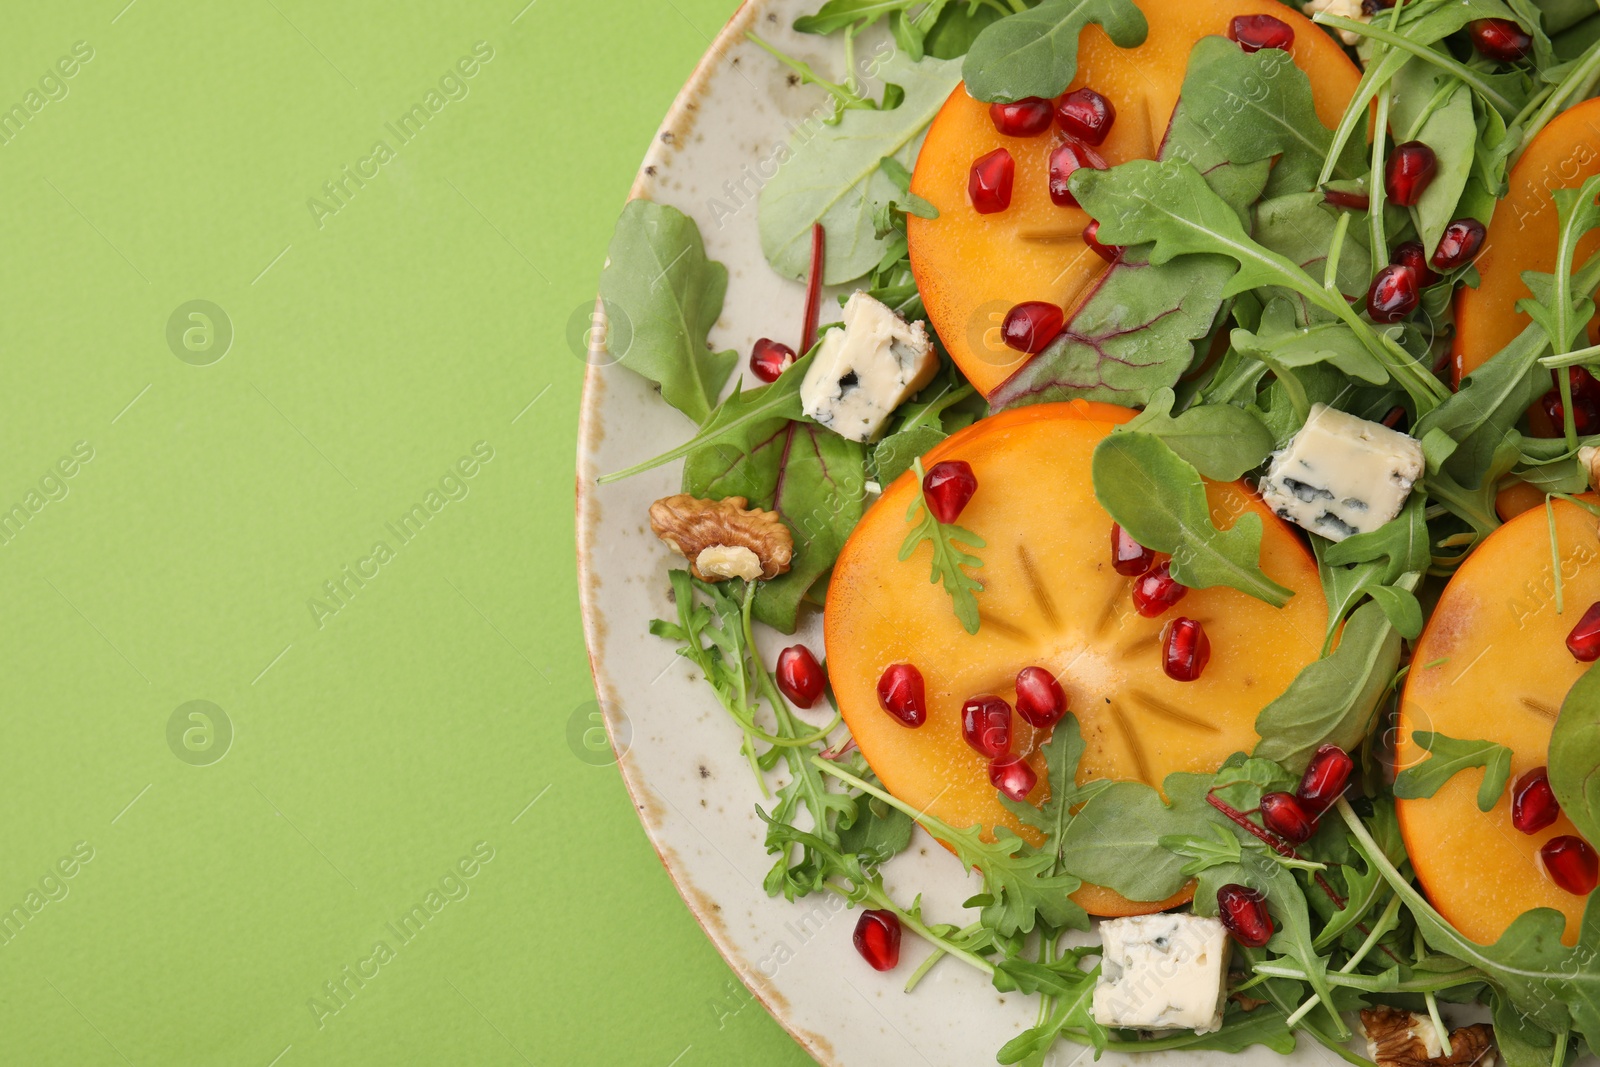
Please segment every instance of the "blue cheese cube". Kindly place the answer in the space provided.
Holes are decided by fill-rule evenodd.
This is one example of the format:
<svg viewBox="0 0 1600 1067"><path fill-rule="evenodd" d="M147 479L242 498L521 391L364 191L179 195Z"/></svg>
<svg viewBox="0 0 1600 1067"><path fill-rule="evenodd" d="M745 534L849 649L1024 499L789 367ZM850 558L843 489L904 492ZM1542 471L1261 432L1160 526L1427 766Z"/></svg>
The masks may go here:
<svg viewBox="0 0 1600 1067"><path fill-rule="evenodd" d="M1279 516L1334 541L1376 529L1397 516L1425 467L1422 445L1416 439L1382 425L1321 404L1315 404L1306 423L1284 449L1274 453L1260 488L1263 500Z"/></svg>
<svg viewBox="0 0 1600 1067"><path fill-rule="evenodd" d="M893 410L931 381L939 365L923 322L907 323L886 306L864 291L856 291L843 308L843 328L827 331L801 386L802 411L808 417L848 439L866 442L880 434Z"/></svg>
<svg viewBox="0 0 1600 1067"><path fill-rule="evenodd" d="M1221 1027L1231 942L1218 919L1178 913L1145 915L1104 921L1098 926L1103 944L1100 975L1093 995L1093 1016L1102 1026L1146 1030L1189 1029L1205 1034Z"/></svg>

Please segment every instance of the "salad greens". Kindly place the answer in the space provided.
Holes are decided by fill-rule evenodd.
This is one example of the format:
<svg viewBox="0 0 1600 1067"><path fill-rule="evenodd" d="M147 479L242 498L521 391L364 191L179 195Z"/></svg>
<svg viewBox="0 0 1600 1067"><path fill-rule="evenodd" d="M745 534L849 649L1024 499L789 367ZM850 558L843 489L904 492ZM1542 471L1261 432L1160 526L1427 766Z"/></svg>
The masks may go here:
<svg viewBox="0 0 1600 1067"><path fill-rule="evenodd" d="M913 524L900 549L899 558L902 562L910 559L925 541L931 548L930 582L940 583L950 596L955 614L968 634L976 634L981 623L976 594L984 589L983 583L969 573L969 569L979 569L984 561L967 549L982 549L987 546L982 538L964 528L940 521L929 506L922 490L923 471L919 457L911 464L918 484L918 491L907 512L907 522Z"/></svg>
<svg viewBox="0 0 1600 1067"><path fill-rule="evenodd" d="M1461 771L1482 769L1478 808L1494 809L1510 783L1513 752L1501 743L1416 731L1423 759L1393 769L1389 733L1407 672L1439 666L1407 661L1443 584L1501 523L1495 499L1511 478L1564 501L1588 488L1592 424L1579 418L1574 382L1600 367L1600 345L1588 345L1600 255L1584 256L1600 227L1600 177L1551 193L1558 233L1553 272L1526 272L1525 329L1451 387L1443 376L1456 334L1453 294L1480 281L1470 261L1422 277L1419 312L1396 323L1363 312L1366 287L1406 242L1432 251L1455 222L1488 223L1516 162L1553 118L1600 91L1600 12L1590 0L1404 0L1327 9L1313 20L1330 34L1345 33L1363 74L1338 123L1323 125L1308 75L1280 48L1248 51L1217 35L1196 42L1157 157L1075 171L1069 188L1119 256L1071 309L1057 337L984 396L940 347L940 372L868 443L847 440L803 415L802 384L817 355L807 351L769 384L726 388L739 357L708 347L729 283L687 215L640 199L623 210L599 287L603 301L627 314L632 341L618 359L699 426L688 442L600 481L605 483L682 461L682 492L774 511L794 536L793 566L774 580L707 582L675 569L669 577L676 618L650 624L702 675L732 722L761 791L771 894L792 900L823 892L887 913L934 948L905 989L947 958L974 968L999 991L1038 999L1037 1023L999 1048L997 1062L1040 1066L1060 1041L1107 1051L1293 1050L1307 1040L1354 1064L1348 1011L1381 1003L1419 1012L1443 1035L1439 1001L1482 1004L1510 1067L1563 1066L1585 1048L1600 1052L1600 904L1592 896L1573 945L1562 944L1565 917L1546 908L1527 911L1491 946L1468 940L1422 896L1406 855L1395 801L1431 797ZM979 613L984 539L935 517L921 489L924 455L949 436L1002 409L1061 400L1105 401L1144 409L1101 441L1091 460L1096 500L1140 546L1170 555L1172 575L1188 588L1228 587L1280 608L1294 595L1261 568L1262 518L1215 514L1205 485L1257 475L1321 404L1405 431L1420 444L1427 468L1397 518L1337 542L1307 534L1328 608L1319 655L1260 707L1254 747L1207 773L1174 773L1159 784L1079 776L1091 744L1068 712L1037 752L1050 787L1040 804L998 795L1019 828L954 825L896 796L875 774L836 714L822 727L801 720L761 657L757 624L793 634L825 595L830 569L875 496L897 479L915 483L899 565L927 566L968 635L994 624ZM982 103L1058 97L1078 76L1080 34L1092 24L1118 48L1139 46L1151 28L1135 0L828 0L793 26L839 47L840 82L752 35L752 41L826 98L780 151L757 216L762 252L779 276L860 289L937 337L913 271L907 218L939 218L911 184L926 130L959 82ZM1222 1028L1210 1034L1138 1032L1100 1025L1092 1009L1100 948L1067 936L1092 925L1072 893L1100 885L1136 902L1166 902L1192 885L1196 914L1218 914L1218 889L1234 883L1260 890L1276 930L1261 948L1238 946ZM1569 693L1555 722L1548 763L1550 785L1579 834L1600 842L1600 674L1590 670ZM919 826L983 879L960 922L937 919L889 891L881 869L909 847ZM1263 826L1262 796L1295 790L1303 770L1329 744L1351 753L1353 784L1298 845ZM1414 140L1434 149L1435 175L1413 204L1392 203L1383 177L1395 147ZM1528 35L1525 60L1499 62L1469 46L1473 23L1501 18ZM1551 437L1526 414L1538 404L1550 413ZM1557 607L1561 554L1551 518ZM818 226L827 257L812 260Z"/></svg>

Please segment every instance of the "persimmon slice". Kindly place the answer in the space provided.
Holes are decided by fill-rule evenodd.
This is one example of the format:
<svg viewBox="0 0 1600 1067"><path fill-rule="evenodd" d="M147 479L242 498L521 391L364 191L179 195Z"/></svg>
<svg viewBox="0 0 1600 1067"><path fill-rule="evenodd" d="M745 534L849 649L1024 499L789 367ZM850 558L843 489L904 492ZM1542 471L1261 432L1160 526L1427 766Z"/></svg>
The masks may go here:
<svg viewBox="0 0 1600 1067"><path fill-rule="evenodd" d="M1025 301L1050 301L1071 311L1108 267L1080 238L1090 218L1081 208L1056 206L1048 191L1049 155L1061 138L1053 132L1030 138L1001 136L990 118L988 106L972 98L958 85L932 123L919 155L911 189L939 209L937 220L907 219L912 270L932 323L942 342L970 381L987 396L1029 357L1002 344L999 330L1008 309ZM1155 156L1177 102L1192 48L1201 37L1224 34L1235 15L1266 14L1290 24L1295 33L1292 57L1310 76L1318 117L1330 128L1337 124L1361 74L1327 34L1290 8L1273 0L1134 0L1146 15L1150 32L1142 46L1118 49L1097 25L1086 26L1080 37L1077 75L1070 88L1091 87L1111 100L1117 115L1107 140L1095 149L1108 165ZM1016 161L1010 208L991 215L978 214L966 195L971 162L1003 146Z"/></svg>
<svg viewBox="0 0 1600 1067"><path fill-rule="evenodd" d="M1001 805L987 775L987 762L962 739L959 707L972 695L995 694L1014 704L1017 673L1037 665L1058 676L1088 745L1078 777L1136 779L1158 786L1173 771L1214 771L1229 754L1254 747L1256 715L1321 651L1327 609L1314 561L1302 542L1240 482L1207 485L1215 522L1229 527L1240 514L1256 513L1264 524L1262 566L1269 577L1297 592L1281 611L1229 588L1193 590L1160 618L1143 618L1132 609L1130 578L1115 573L1111 555L1111 518L1094 497L1090 464L1095 445L1134 411L1080 400L1010 409L949 437L925 457L924 464L959 459L971 464L979 486L958 522L988 542L981 551L980 630L973 636L963 630L942 587L929 582L931 548L925 543L903 562L897 558L917 486L912 472L893 482L857 525L835 565L824 614L829 671L840 710L872 768L897 797L956 826L1004 824L1037 844L1042 838ZM1166 677L1161 664L1162 627L1181 615L1203 623L1213 652L1201 678L1185 683ZM875 685L887 666L914 664L925 678L929 717L920 728L910 730L879 707ZM1135 903L1099 887L1085 886L1074 898L1092 914L1115 915L1148 912L1183 902ZM1014 718L1014 745L1040 776L1031 801L1048 796L1047 768L1037 749L1049 735Z"/></svg>
<svg viewBox="0 0 1600 1067"><path fill-rule="evenodd" d="M1446 587L1415 650L1402 698L1395 758L1398 767L1409 767L1428 757L1414 740L1414 730L1436 732L1461 740L1487 740L1512 748L1511 784L1526 771L1545 765L1553 723L1567 693L1589 665L1576 661L1565 645L1566 636L1588 607L1600 599L1600 539L1594 517L1575 505L1556 500L1554 508L1561 565L1563 611L1558 613L1548 520L1543 506L1521 513L1489 536L1469 557ZM1432 798L1397 801L1400 825L1411 863L1431 902L1465 937L1492 944L1523 911L1546 906L1566 914L1566 942L1573 943L1587 898L1565 892L1544 876L1537 859L1538 847L1554 836L1577 833L1565 815L1537 834L1526 835L1512 828L1509 787L1491 812L1480 812L1475 800L1485 772L1473 768L1456 773Z"/></svg>
<svg viewBox="0 0 1600 1067"><path fill-rule="evenodd" d="M1509 193L1496 204L1476 266L1481 280L1478 288L1460 287L1455 298L1456 333L1452 346L1452 370L1457 383L1513 340L1532 320L1515 308L1516 301L1532 296L1521 276L1527 270L1550 272L1554 270L1559 230L1557 209L1551 194L1554 189L1575 188L1600 171L1600 99L1591 99L1572 107L1555 118L1539 133L1508 173ZM1580 267L1600 244L1600 234L1591 233L1579 242L1573 264Z"/></svg>

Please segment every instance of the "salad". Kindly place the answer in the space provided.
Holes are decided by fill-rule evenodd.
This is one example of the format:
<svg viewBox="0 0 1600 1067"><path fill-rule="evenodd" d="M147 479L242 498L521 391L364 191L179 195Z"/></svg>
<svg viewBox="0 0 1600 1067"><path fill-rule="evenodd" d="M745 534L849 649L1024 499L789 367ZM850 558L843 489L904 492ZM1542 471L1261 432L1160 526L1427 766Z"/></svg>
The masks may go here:
<svg viewBox="0 0 1600 1067"><path fill-rule="evenodd" d="M770 61L827 94L825 114L796 128L759 195L761 249L774 272L805 285L802 335L757 340L748 355L709 347L729 282L688 215L643 199L625 206L600 283L603 306L627 309L633 337L621 362L699 427L682 445L600 481L681 463L682 491L655 502L648 522L678 562L663 574L676 613L650 627L690 662L737 729L772 862L764 888L789 900L832 893L860 909L852 941L865 966L894 972L906 935L934 948L902 985L910 993L933 966L976 968L999 991L1036 999L1037 1024L998 1047L997 1062L1039 1065L1059 1043L1123 1052L1315 1047L1353 1063L1562 1065L1600 1047L1600 700L1600 427L1600 8L1589 0L1313 0L1301 9L1270 0L830 0L794 25L835 45L839 80L751 34ZM983 883L960 915L936 915L887 891L881 871L920 827ZM792 634L820 614L823 642L762 655L762 631Z"/></svg>

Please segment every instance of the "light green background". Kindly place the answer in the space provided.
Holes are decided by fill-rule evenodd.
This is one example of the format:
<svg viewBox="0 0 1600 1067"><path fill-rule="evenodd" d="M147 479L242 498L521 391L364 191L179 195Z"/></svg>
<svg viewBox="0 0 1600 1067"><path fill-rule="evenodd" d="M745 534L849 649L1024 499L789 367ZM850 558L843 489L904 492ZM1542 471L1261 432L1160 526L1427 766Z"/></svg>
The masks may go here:
<svg viewBox="0 0 1600 1067"><path fill-rule="evenodd" d="M592 693L578 622L571 519L574 439L582 366L564 340L569 316L590 301L612 223L656 122L732 7L731 0L548 0L447 4L101 1L8 6L0 46L0 109L23 105L0 148L4 312L0 317L0 513L21 506L0 537L4 727L0 748L0 913L20 907L0 941L0 1064L221 1064L785 1064L807 1059L736 983L682 906L638 825L617 774L568 738ZM406 143L389 128L482 40L494 54ZM168 318L193 299L220 306L235 335L225 356L195 318L186 363L168 347ZM218 705L235 735L219 761L223 730L169 743L169 718L193 699ZM452 893L407 944L386 928L441 885ZM335 201L321 187L369 159L381 139L393 156ZM321 591L347 565L371 576L340 604ZM93 56L60 83L45 78L80 40ZM387 527L416 504L428 520L406 544ZM323 988L349 968L370 975L339 1004ZM475 446L494 457L461 482L442 481ZM446 878L475 847L494 856L469 878ZM394 954L373 973L368 960L381 939Z"/></svg>

